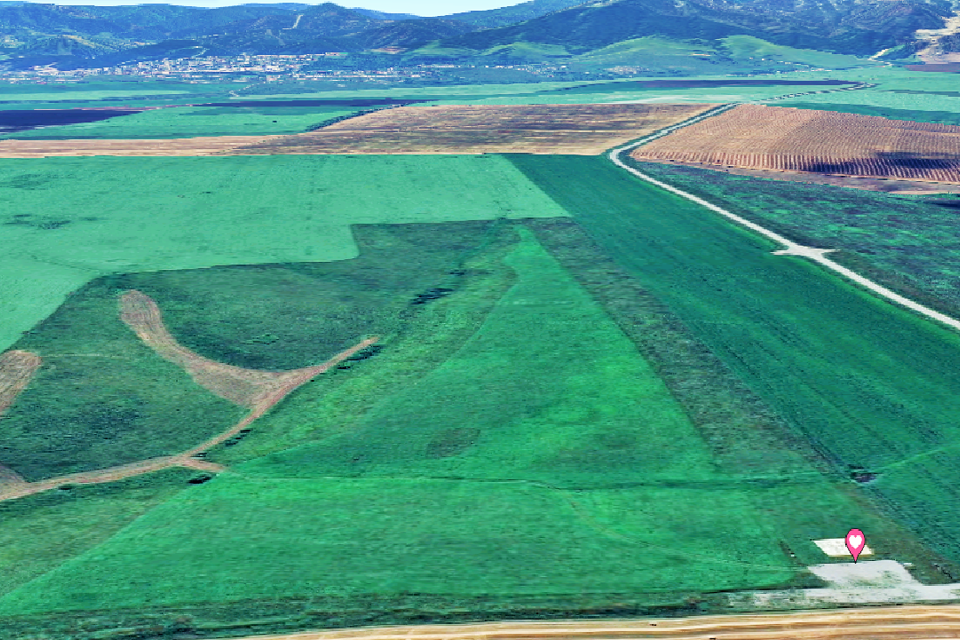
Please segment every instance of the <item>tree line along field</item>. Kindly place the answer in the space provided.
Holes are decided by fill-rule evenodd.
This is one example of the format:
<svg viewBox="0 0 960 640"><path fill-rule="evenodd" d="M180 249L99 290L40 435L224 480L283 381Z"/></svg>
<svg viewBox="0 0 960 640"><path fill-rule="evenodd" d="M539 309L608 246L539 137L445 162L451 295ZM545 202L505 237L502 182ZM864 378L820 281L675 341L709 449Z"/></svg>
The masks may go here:
<svg viewBox="0 0 960 640"><path fill-rule="evenodd" d="M349 229L350 224L435 222L567 215L506 160L495 156L400 157L288 156L282 157L174 158L63 158L0 161L0 242L5 249L0 261L2 315L0 319L0 348L5 348L58 307L72 291L98 276L116 273L201 268L220 265L334 261L357 257L357 248Z"/></svg>
<svg viewBox="0 0 960 640"><path fill-rule="evenodd" d="M930 505L948 503L959 472L956 466L944 466L939 477L908 474L908 469L936 451L950 451L957 438L956 423L960 340L953 332L885 303L799 259L771 255L773 245L706 213L696 205L643 184L599 158L514 156L514 162L570 212L595 240L648 290L671 308L750 388L839 469L863 469L877 475L875 480L860 490L893 511L931 545L955 561L960 555L960 520L953 510L937 511L929 526Z"/></svg>
<svg viewBox="0 0 960 640"><path fill-rule="evenodd" d="M278 408L247 436L209 456L230 468L206 483L187 485L158 505L153 493L139 499L145 513L133 522L108 519L115 536L77 543L78 553L52 569L53 550L33 540L11 542L48 571L7 591L0 601L6 629L53 629L68 615L90 633L130 619L172 632L241 624L260 629L432 620L587 615L605 612L692 611L714 591L808 583L803 566L825 559L810 540L834 535L838 521L852 517L876 535L876 551L929 567L937 558L848 489L846 479L825 473L822 459L767 416L765 427L753 422L764 410L748 392L724 384L724 373L667 310L652 303L632 307L626 293L638 293L636 280L613 265L573 222L532 220L368 228L373 246L396 244L393 261L427 236L471 238L474 250L450 254L466 279L460 288L413 306L423 308L376 357L311 384ZM0 505L25 522L49 522L59 512L83 519L82 506L54 491ZM702 405L717 403L730 413L744 412L743 432L725 440L710 430ZM113 498L98 487L86 508L109 511ZM672 367L688 371L683 381L659 373ZM599 290L612 284L599 275L620 275L604 298ZM390 259L372 249L370 259L386 266ZM687 384L687 393L675 395L668 384ZM630 324L651 328L629 334L620 327ZM360 270L352 283L370 279L374 272ZM81 495L95 488L77 487L68 493ZM230 310L226 298L210 305Z"/></svg>
<svg viewBox="0 0 960 640"><path fill-rule="evenodd" d="M743 167L769 170L886 177L960 184L960 127L938 124L888 120L871 116L752 105L741 105L718 116L710 118L639 147L632 155L641 160L668 160L711 165Z"/></svg>
<svg viewBox="0 0 960 640"><path fill-rule="evenodd" d="M830 258L906 296L954 317L960 316L960 251L960 233L955 222L960 200L955 196L904 196L843 188L733 175L702 168L642 162L636 166L645 173L706 199L804 245L835 249Z"/></svg>

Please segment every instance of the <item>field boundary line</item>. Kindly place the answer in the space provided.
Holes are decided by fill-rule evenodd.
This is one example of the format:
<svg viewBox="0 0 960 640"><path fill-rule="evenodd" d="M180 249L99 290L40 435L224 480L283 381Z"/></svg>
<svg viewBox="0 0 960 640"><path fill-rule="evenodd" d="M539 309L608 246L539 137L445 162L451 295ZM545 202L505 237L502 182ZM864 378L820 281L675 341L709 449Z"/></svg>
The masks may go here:
<svg viewBox="0 0 960 640"><path fill-rule="evenodd" d="M665 128L653 134L610 150L607 156L614 164L632 174L658 187L704 207L738 224L782 245L784 248L773 252L774 255L789 255L808 258L883 298L956 330L960 331L960 320L934 310L895 292L827 258L825 254L837 250L812 247L799 244L756 223L746 219L704 199L656 179L630 166L623 161L622 156L636 148L670 134L674 131L727 111L744 103L728 103L682 122Z"/></svg>

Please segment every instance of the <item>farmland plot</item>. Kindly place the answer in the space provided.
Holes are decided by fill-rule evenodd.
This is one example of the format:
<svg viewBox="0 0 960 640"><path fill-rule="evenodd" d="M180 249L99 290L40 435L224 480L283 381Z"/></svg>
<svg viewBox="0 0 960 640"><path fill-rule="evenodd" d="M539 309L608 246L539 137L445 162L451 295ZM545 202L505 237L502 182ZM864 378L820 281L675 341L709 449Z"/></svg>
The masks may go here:
<svg viewBox="0 0 960 640"><path fill-rule="evenodd" d="M572 214L615 259L675 312L752 389L839 468L860 467L880 474L865 490L886 497L883 469L892 464L910 465L917 455L960 441L955 415L960 415L960 336L880 300L802 260L771 255L776 246L674 195L663 193L599 159L516 156L513 160ZM938 539L939 548L956 562L960 559L960 513L937 510L938 531L923 525L924 504L944 503L954 487L933 477L916 476L914 501L901 503L910 525L929 542L943 530L950 533Z"/></svg>
<svg viewBox="0 0 960 640"><path fill-rule="evenodd" d="M640 160L663 160L769 170L886 177L936 182L960 183L960 127L927 123L888 120L872 116L750 105L742 105L718 116L685 128L638 148L632 155Z"/></svg>
<svg viewBox="0 0 960 640"><path fill-rule="evenodd" d="M0 161L0 243L5 249L0 261L0 349L6 348L21 334L54 311L69 293L91 279L104 274L201 268L218 265L332 261L355 258L358 250L349 228L350 224L435 222L505 218L565 216L565 212L526 180L507 160L493 156L402 157L289 156L279 157L181 158L60 158Z"/></svg>
<svg viewBox="0 0 960 640"><path fill-rule="evenodd" d="M769 490L737 470L719 472L711 462L711 452L661 380L604 312L543 249L529 231L520 228L519 239L503 259L518 275L472 337L419 381L386 394L375 388L367 391L368 411L353 424L330 425L316 441L249 461L161 506L110 540L0 600L0 613L179 605L258 598L316 598L315 607L336 596L345 609L366 601L377 613L391 610L412 592L476 613L536 596L574 611L585 596L609 604L629 593L682 592L783 584L801 570L799 562L788 558L778 540L807 554L809 542L777 524L769 495L758 509L754 503ZM875 516L848 502L808 468L796 481L820 488L822 515L799 534L829 532L831 512L846 507L880 530L885 528ZM687 516L696 504L699 518L692 525ZM334 422L318 412L313 421ZM456 305L456 296L435 303Z"/></svg>
<svg viewBox="0 0 960 640"><path fill-rule="evenodd" d="M262 144L242 146L231 150L230 154L291 154L386 153L428 154L516 152L546 154L553 153L595 155L619 143L639 137L698 114L715 105L703 104L668 105L617 105L575 104L571 105L459 106L408 107L386 110L341 122L312 133L268 140Z"/></svg>

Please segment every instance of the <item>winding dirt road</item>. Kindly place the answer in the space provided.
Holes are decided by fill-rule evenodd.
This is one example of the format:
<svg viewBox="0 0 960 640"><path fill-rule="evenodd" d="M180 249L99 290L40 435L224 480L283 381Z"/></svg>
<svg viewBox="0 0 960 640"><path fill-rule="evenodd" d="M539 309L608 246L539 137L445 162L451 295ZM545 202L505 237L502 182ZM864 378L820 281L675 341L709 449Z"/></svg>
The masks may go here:
<svg viewBox="0 0 960 640"><path fill-rule="evenodd" d="M807 640L914 640L940 638L960 638L960 605L910 606L799 612L784 614L760 614L654 619L590 621L510 622L458 625L432 625L350 629L247 637L239 640L625 640L638 639L705 640L784 640L800 638Z"/></svg>

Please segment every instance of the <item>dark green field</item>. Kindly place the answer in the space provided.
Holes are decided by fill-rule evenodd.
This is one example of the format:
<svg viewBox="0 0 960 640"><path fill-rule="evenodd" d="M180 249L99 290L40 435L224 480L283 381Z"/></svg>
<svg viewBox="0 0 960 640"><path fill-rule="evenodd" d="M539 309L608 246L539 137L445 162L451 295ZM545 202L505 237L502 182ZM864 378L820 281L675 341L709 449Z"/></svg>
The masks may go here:
<svg viewBox="0 0 960 640"><path fill-rule="evenodd" d="M960 316L960 228L956 223L960 197L951 195L931 196L900 196L862 190L733 175L704 169L640 162L637 167L654 177L699 196L802 244L839 250L831 258L907 296L955 317Z"/></svg>
<svg viewBox="0 0 960 640"><path fill-rule="evenodd" d="M570 213L627 270L674 311L751 388L839 469L863 468L880 476L863 490L899 514L932 546L960 561L960 514L950 509L936 513L937 531L927 524L930 504L947 503L953 489L946 468L942 479L932 475L910 476L911 493L886 481L885 471L890 465L909 466L911 457L955 443L960 436L955 416L960 414L960 335L880 301L802 259L772 256L773 243L744 231L676 196L663 192L619 170L603 158L515 156L514 163Z"/></svg>

